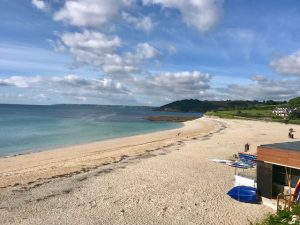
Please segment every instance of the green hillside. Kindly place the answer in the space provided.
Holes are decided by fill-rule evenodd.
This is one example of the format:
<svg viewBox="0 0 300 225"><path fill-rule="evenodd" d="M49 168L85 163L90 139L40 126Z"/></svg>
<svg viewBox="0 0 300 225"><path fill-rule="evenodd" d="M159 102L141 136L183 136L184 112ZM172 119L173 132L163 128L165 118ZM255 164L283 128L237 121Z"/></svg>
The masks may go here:
<svg viewBox="0 0 300 225"><path fill-rule="evenodd" d="M213 110L231 110L246 109L255 107L259 107L266 106L264 107L274 108L274 105L279 105L286 104L286 102L279 102L273 101L271 100L262 102L256 101L249 101L237 100L233 101L229 100L225 101L202 101L194 99L187 99L183 100L177 101L161 106L158 110L163 111L186 112L205 112Z"/></svg>
<svg viewBox="0 0 300 225"><path fill-rule="evenodd" d="M300 124L300 97L289 100L288 102L284 101L275 101L271 100L265 101L249 101L237 100L233 101L229 100L225 101L202 101L194 99L189 99L178 101L173 102L162 106L157 109L161 111L186 112L200 112L204 113L209 116L217 116L222 118L245 119L250 119L271 121L280 122ZM272 111L278 107L290 108L294 111L288 115L290 116L284 118L280 116L276 116Z"/></svg>

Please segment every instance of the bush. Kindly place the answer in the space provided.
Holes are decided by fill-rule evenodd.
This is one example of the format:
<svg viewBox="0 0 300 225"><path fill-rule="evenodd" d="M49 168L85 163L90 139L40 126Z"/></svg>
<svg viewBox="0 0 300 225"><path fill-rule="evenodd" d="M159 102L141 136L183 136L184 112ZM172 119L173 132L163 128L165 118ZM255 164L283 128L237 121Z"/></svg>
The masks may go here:
<svg viewBox="0 0 300 225"><path fill-rule="evenodd" d="M296 225L300 225L300 206L298 205L294 205L291 211L285 210L280 210L277 214L271 215L270 215L262 221L255 224L258 225L288 225L292 224Z"/></svg>
<svg viewBox="0 0 300 225"><path fill-rule="evenodd" d="M300 97L295 97L297 98L294 98L288 101L288 104L291 106L300 106Z"/></svg>
<svg viewBox="0 0 300 225"><path fill-rule="evenodd" d="M298 110L294 110L294 111L290 113L289 118L290 119L299 119L300 117L300 109L296 109Z"/></svg>

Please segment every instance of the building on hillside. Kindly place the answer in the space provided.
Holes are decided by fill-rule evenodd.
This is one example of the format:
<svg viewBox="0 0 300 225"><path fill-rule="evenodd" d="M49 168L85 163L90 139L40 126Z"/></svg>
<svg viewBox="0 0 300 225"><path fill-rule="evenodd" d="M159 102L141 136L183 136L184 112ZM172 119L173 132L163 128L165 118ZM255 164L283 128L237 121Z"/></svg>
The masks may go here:
<svg viewBox="0 0 300 225"><path fill-rule="evenodd" d="M274 109L273 108L272 113L275 114L277 116L284 117L284 118L288 117L288 116L291 112L292 111L288 108L283 108L279 107Z"/></svg>
<svg viewBox="0 0 300 225"><path fill-rule="evenodd" d="M273 111L271 112L277 116L284 117L282 118L286 118L294 111L298 109L296 108L280 107L279 107L276 108L272 110Z"/></svg>

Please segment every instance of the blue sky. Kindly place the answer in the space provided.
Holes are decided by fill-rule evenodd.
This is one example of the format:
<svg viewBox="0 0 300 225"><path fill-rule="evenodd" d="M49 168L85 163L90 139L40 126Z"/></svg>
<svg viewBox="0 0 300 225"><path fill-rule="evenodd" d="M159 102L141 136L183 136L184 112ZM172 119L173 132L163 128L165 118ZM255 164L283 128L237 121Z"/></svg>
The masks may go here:
<svg viewBox="0 0 300 225"><path fill-rule="evenodd" d="M296 0L274 0L270 1L244 0L104 0L43 1L38 0L0 0L0 103L50 104L61 103L75 103L147 105L160 105L176 100L190 98L203 100L250 99L265 100L269 99L286 100L300 95L300 2Z"/></svg>

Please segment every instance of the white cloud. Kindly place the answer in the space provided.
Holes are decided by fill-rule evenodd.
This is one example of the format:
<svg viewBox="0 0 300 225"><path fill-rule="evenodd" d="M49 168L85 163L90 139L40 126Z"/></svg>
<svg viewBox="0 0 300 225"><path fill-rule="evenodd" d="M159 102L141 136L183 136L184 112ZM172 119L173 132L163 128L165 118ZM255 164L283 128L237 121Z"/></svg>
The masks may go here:
<svg viewBox="0 0 300 225"><path fill-rule="evenodd" d="M251 82L247 84L231 84L224 88L220 88L216 89L215 95L220 99L226 100L227 99L234 99L257 100L266 100L270 99L277 100L287 100L300 95L300 91L299 87L300 81L299 79L290 79L282 80L284 79L278 80L270 79L262 75L253 77Z"/></svg>
<svg viewBox="0 0 300 225"><path fill-rule="evenodd" d="M110 37L102 33L98 32L90 31L86 30L82 33L66 33L62 35L62 42L67 46L68 46L70 51L76 55L76 51L79 50L83 51L86 50L95 54L112 53L119 47L121 46L121 41L118 36L112 36Z"/></svg>
<svg viewBox="0 0 300 225"><path fill-rule="evenodd" d="M74 1L76 0L69 0L71 1L66 1L64 7L55 13L53 18L57 21L63 21L67 23L75 26L86 27L99 27L104 25L109 24L115 20L116 20L120 13L121 8L132 4L133 0L80 0Z"/></svg>
<svg viewBox="0 0 300 225"><path fill-rule="evenodd" d="M36 83L40 81L40 77L32 77L28 79L24 78L26 77L18 76L12 76L12 77L5 79L0 79L0 86L15 86L21 88L26 88L30 87L32 83Z"/></svg>
<svg viewBox="0 0 300 225"><path fill-rule="evenodd" d="M174 46L170 44L167 46L167 50L170 55L176 54L177 52L176 46L175 48Z"/></svg>
<svg viewBox="0 0 300 225"><path fill-rule="evenodd" d="M135 56L137 59L137 61L141 61L145 59L151 59L155 58L160 55L160 52L156 49L147 43L139 43L136 47L136 51Z"/></svg>
<svg viewBox="0 0 300 225"><path fill-rule="evenodd" d="M0 79L0 90L13 90L10 88L16 88L18 94L34 100L37 96L41 99L54 97L68 103L68 99L84 101L89 103L114 104L146 104L150 102L155 105L160 105L181 99L212 99L225 100L229 99L242 100L266 100L270 99L279 100L287 100L300 95L299 83L300 79L285 79L277 80L271 79L262 75L254 76L248 83L240 84L233 83L221 88L213 88L209 86L213 77L209 74L198 71L188 71L184 72L163 72L156 74L145 76L128 76L122 78L113 76L107 76L99 79L83 78L74 75L45 77L39 76L16 76Z"/></svg>
<svg viewBox="0 0 300 225"><path fill-rule="evenodd" d="M210 88L209 83L211 79L211 75L202 73L198 71L194 71L192 72L177 72L173 73L169 72L165 72L155 75L144 77L135 78L130 82L133 84L131 88L134 93L140 95L145 95L162 103L166 103L172 101L180 99L189 98L202 98L206 91Z"/></svg>
<svg viewBox="0 0 300 225"><path fill-rule="evenodd" d="M79 99L78 100L85 102L87 101L87 97L83 96L79 96L75 98Z"/></svg>
<svg viewBox="0 0 300 225"><path fill-rule="evenodd" d="M36 103L39 101L45 104L46 102L54 104L59 103L78 103L78 101L101 104L132 104L136 103L134 97L129 94L129 90L121 83L108 78L94 79L86 79L73 75L59 77L55 76L49 77L33 76L29 77L23 76L19 76L9 77L5 79L0 79L0 90L1 92L1 83L9 86L9 90L19 93L23 96L22 99L16 99L16 95L3 95L2 97L0 92L0 100L5 101L9 99L14 102L26 102L29 104Z"/></svg>
<svg viewBox="0 0 300 225"><path fill-rule="evenodd" d="M60 48L61 49L61 44L63 44L64 48L73 55L76 62L82 64L91 65L107 73L119 73L123 74L140 71L139 65L146 61L151 60L159 56L161 54L156 49L147 43L138 43L133 52L128 52L120 53L121 41L118 36L108 36L102 33L98 32L85 30L84 32L80 33L66 33L62 35L61 39Z"/></svg>
<svg viewBox="0 0 300 225"><path fill-rule="evenodd" d="M130 73L141 72L142 70L140 67L140 65L148 61L150 61L158 57L161 53L156 49L147 43L138 43L135 48L136 49L132 52L126 52L122 54L117 54L117 53L105 55L104 60L102 64L102 68L104 72L112 74L125 74Z"/></svg>
<svg viewBox="0 0 300 225"><path fill-rule="evenodd" d="M32 0L32 4L37 8L41 10L46 10L47 8L47 7L46 3L42 0Z"/></svg>
<svg viewBox="0 0 300 225"><path fill-rule="evenodd" d="M270 63L271 67L272 67L278 72L282 74L289 75L293 75L300 76L300 51L298 51L290 55L275 59Z"/></svg>
<svg viewBox="0 0 300 225"><path fill-rule="evenodd" d="M166 0L143 0L143 4L159 4L166 8L173 8L179 10L182 16L183 21L188 25L195 27L198 31L203 32L207 31L217 24L220 16L223 0Z"/></svg>
<svg viewBox="0 0 300 225"><path fill-rule="evenodd" d="M143 31L150 32L154 27L154 25L150 17L147 16L140 18L135 17L125 12L123 12L122 15L123 19L130 24L134 25L136 29L145 30Z"/></svg>
<svg viewBox="0 0 300 225"><path fill-rule="evenodd" d="M70 75L59 77L55 76L51 77L31 76L32 77L20 76L14 76L4 79L0 79L0 85L9 86L12 88L17 88L19 93L23 95L22 89L29 97L31 92L32 99L37 96L45 98L49 96L55 96L60 99L65 98L72 98L76 100L88 101L90 99L98 100L103 103L109 101L115 104L127 104L139 102L139 104L145 104L155 99L155 105L161 105L176 100L186 98L202 98L209 89L209 83L212 77L208 74L204 74L198 71L191 72L176 72L178 73L165 72L145 77L141 76L134 77L128 75L126 79L104 77L99 79L85 79L74 75Z"/></svg>
<svg viewBox="0 0 300 225"><path fill-rule="evenodd" d="M119 82L115 82L109 78L97 79L85 79L75 75L65 75L67 76L59 77L55 76L51 77L31 76L32 77L20 76L14 76L4 79L0 79L0 85L9 86L13 86L19 88L33 88L42 90L46 90L54 92L66 92L74 90L80 92L84 91L89 92L93 92L95 91L101 93L126 93L127 91L125 87Z"/></svg>

